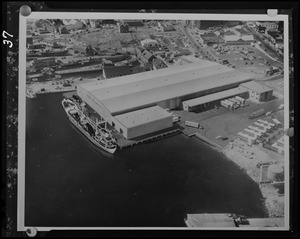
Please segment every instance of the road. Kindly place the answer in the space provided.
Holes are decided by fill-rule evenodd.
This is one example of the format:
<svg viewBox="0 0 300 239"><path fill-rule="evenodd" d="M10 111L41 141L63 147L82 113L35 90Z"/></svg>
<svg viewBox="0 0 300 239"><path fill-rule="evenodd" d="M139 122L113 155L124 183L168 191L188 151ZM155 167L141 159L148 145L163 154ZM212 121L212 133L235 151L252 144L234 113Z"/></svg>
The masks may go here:
<svg viewBox="0 0 300 239"><path fill-rule="evenodd" d="M261 42L264 48L265 48L270 52L271 52L273 56L278 58L281 63L283 62L283 57L276 52L276 50L269 45L263 40L261 35L255 31L250 27L246 24L245 25L245 30L246 30L254 36L255 40Z"/></svg>
<svg viewBox="0 0 300 239"><path fill-rule="evenodd" d="M195 50L195 51L199 53L204 57L210 60L215 60L215 58L211 57L211 53L206 50L205 51L201 45L200 45L198 41L194 39L194 38L189 31L188 27L189 25L189 20L185 25L181 26L180 27L182 31L189 40L191 43L191 44Z"/></svg>

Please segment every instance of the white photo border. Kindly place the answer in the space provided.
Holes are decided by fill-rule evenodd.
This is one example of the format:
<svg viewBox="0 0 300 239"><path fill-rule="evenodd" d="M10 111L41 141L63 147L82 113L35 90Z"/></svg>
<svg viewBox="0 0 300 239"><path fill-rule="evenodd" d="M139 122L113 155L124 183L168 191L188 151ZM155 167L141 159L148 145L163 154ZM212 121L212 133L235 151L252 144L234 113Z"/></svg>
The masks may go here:
<svg viewBox="0 0 300 239"><path fill-rule="evenodd" d="M233 20L248 21L284 21L284 129L289 129L289 38L289 28L288 15L277 15L273 17L266 14L207 14L201 13L197 14L159 13L135 13L91 12L33 12L28 16L19 15L19 82L18 86L19 91L18 132L18 156L17 213L17 231L26 231L27 229L34 228L38 231L63 230L153 230L236 230L241 231L264 230L268 231L272 230L281 231L286 231L290 229L290 224L289 220L290 216L290 207L289 198L290 194L289 187L290 172L289 155L289 137L284 135L285 161L284 168L285 182L285 198L284 227L266 227L262 228L254 227L226 228L228 227L203 227L199 228L177 227L45 227L25 226L25 151L26 105L26 52L26 20L29 19L135 19L164 20L220 20L229 21Z"/></svg>

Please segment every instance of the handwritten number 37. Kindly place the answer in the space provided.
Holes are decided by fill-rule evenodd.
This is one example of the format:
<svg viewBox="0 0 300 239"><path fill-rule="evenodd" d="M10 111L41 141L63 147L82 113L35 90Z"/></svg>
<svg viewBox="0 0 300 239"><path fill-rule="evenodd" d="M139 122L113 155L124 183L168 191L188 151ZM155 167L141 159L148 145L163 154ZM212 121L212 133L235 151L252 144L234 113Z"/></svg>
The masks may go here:
<svg viewBox="0 0 300 239"><path fill-rule="evenodd" d="M11 41L7 40L3 40L3 44L8 45L9 43L9 48L12 48L13 44ZM10 34L5 31L4 30L2 34L3 38L7 38L7 36L13 37L14 36Z"/></svg>

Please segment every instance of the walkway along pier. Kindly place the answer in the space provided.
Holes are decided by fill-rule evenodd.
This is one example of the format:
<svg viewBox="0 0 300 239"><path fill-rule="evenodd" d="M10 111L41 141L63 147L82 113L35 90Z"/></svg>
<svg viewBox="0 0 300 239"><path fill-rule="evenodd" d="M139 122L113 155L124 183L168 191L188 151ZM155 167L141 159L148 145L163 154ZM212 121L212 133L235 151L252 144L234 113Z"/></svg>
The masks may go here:
<svg viewBox="0 0 300 239"><path fill-rule="evenodd" d="M152 141L157 140L171 136L181 133L181 129L177 127L175 129L174 127L166 131L155 133L157 134L151 134L151 136L150 136L135 140L127 140L123 138L117 138L117 144L121 150L125 148L132 147L132 146L148 142Z"/></svg>

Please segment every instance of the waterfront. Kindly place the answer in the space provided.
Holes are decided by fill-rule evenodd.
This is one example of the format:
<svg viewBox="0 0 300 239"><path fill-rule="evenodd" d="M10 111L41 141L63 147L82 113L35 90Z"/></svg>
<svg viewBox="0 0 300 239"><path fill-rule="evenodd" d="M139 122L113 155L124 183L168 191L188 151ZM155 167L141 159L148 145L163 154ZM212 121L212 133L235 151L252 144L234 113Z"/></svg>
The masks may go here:
<svg viewBox="0 0 300 239"><path fill-rule="evenodd" d="M27 99L26 132L26 155L25 226L86 226L109 227L185 227L184 218L187 213L224 212L231 212L245 215L249 217L266 217L267 215L258 185L237 166L223 155L199 140L194 138L188 138L181 134L176 136L140 145L120 151L113 155L109 155L95 148L78 132L70 124L61 106L62 93L42 94L35 99Z"/></svg>

